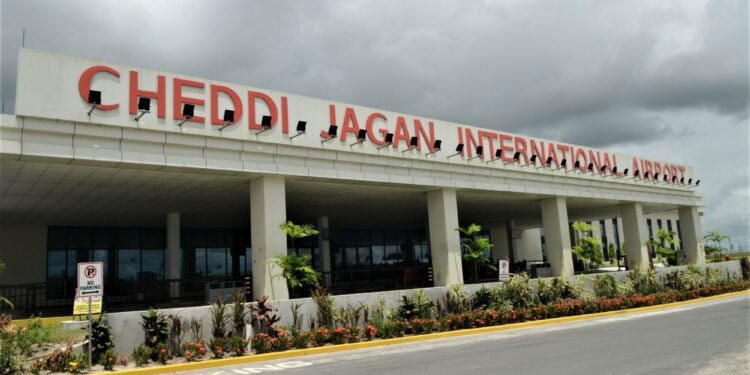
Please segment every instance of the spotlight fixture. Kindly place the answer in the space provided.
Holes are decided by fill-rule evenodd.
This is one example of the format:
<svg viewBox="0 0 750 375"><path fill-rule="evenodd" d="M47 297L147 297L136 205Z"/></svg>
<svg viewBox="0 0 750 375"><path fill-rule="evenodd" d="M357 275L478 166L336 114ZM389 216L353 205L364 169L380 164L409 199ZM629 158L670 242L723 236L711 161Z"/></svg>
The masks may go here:
<svg viewBox="0 0 750 375"><path fill-rule="evenodd" d="M701 180L697 180L695 184L696 187L699 186Z"/></svg>
<svg viewBox="0 0 750 375"><path fill-rule="evenodd" d="M185 103L182 109L182 115L184 119L180 122L179 121L178 126L182 126L185 122L189 121L193 116L194 118L194 112L195 106L192 104Z"/></svg>
<svg viewBox="0 0 750 375"><path fill-rule="evenodd" d="M306 130L306 121L298 121L296 128L297 134L294 135L289 138L290 140L295 138L303 134L305 134Z"/></svg>
<svg viewBox="0 0 750 375"><path fill-rule="evenodd" d="M673 176L671 180L672 185L673 184L677 183L677 176Z"/></svg>
<svg viewBox="0 0 750 375"><path fill-rule="evenodd" d="M640 178L640 170L636 170L633 175L632 179Z"/></svg>
<svg viewBox="0 0 750 375"><path fill-rule="evenodd" d="M483 146L480 145L476 147L476 156L470 158L467 160L472 160L478 158L483 158Z"/></svg>
<svg viewBox="0 0 750 375"><path fill-rule="evenodd" d="M413 150L414 149L417 147L419 141L418 137L414 136L413 135L410 139L409 146L408 148L402 151L402 153Z"/></svg>
<svg viewBox="0 0 750 375"><path fill-rule="evenodd" d="M587 171L592 173L592 175L596 173L594 171L594 167L593 163L589 163L587 167Z"/></svg>
<svg viewBox="0 0 750 375"><path fill-rule="evenodd" d="M261 130L255 133L256 136L262 133L271 129L271 116L268 116L264 115L261 120Z"/></svg>
<svg viewBox="0 0 750 375"><path fill-rule="evenodd" d="M544 164L540 167L537 168L546 168L550 167L553 160L554 160L553 157L549 156L545 161Z"/></svg>
<svg viewBox="0 0 750 375"><path fill-rule="evenodd" d="M573 171L579 170L581 164L579 160L577 160L576 162L575 160ZM567 174L567 169L566 172Z"/></svg>
<svg viewBox="0 0 750 375"><path fill-rule="evenodd" d="M367 132L365 129L360 129L357 134L356 137L356 142L351 144L350 147L354 147L356 145L361 144L366 140Z"/></svg>
<svg viewBox="0 0 750 375"><path fill-rule="evenodd" d="M393 137L394 137L393 133L387 133L385 137L385 143L377 148L379 150L385 147L387 147L391 145L393 141Z"/></svg>
<svg viewBox="0 0 750 375"><path fill-rule="evenodd" d="M560 167L553 170L554 171L562 169L566 169L567 165L567 159L563 158L560 164ZM567 174L567 169L566 172Z"/></svg>
<svg viewBox="0 0 750 375"><path fill-rule="evenodd" d="M533 154L530 158L529 164L528 162L527 165L532 164L536 165L537 154Z"/></svg>
<svg viewBox="0 0 750 375"><path fill-rule="evenodd" d="M456 150L455 148L456 153L448 156L448 158L450 158L454 156L460 155L463 151L464 147L464 145L465 144L461 143L457 145Z"/></svg>
<svg viewBox="0 0 750 375"><path fill-rule="evenodd" d="M657 173L654 173L653 176L653 180L657 183L658 183L659 175L661 174Z"/></svg>
<svg viewBox="0 0 750 375"><path fill-rule="evenodd" d="M602 166L599 170L599 174L603 175L604 177L606 170L606 165Z"/></svg>
<svg viewBox="0 0 750 375"><path fill-rule="evenodd" d="M515 152L513 156L513 157L512 161L508 162L504 162L504 164L508 164L519 163L520 161L520 152Z"/></svg>
<svg viewBox="0 0 750 375"><path fill-rule="evenodd" d="M433 154L439 151L440 151L442 141L438 139L434 142L433 146L432 151L427 152L425 155L428 155Z"/></svg>
<svg viewBox="0 0 750 375"><path fill-rule="evenodd" d="M220 131L234 123L235 118L234 117L234 111L232 110L225 110L224 113L223 119L225 123L219 130Z"/></svg>
<svg viewBox="0 0 750 375"><path fill-rule="evenodd" d="M644 176L644 179L649 179L650 172L648 171L646 171L643 176Z"/></svg>
<svg viewBox="0 0 750 375"><path fill-rule="evenodd" d="M615 177L616 178L621 178L627 176L628 174L629 169L625 168L621 176L617 175L616 171L617 169L617 167L614 167L612 171L612 173Z"/></svg>
<svg viewBox="0 0 750 375"><path fill-rule="evenodd" d="M134 118L136 122L147 113L151 112L150 111L150 98L143 97L139 97L138 102L138 110L139 114Z"/></svg>
<svg viewBox="0 0 750 375"><path fill-rule="evenodd" d="M321 143L324 143L333 139L337 136L337 132L338 126L336 125L331 124L329 127L328 132L328 137L322 140Z"/></svg>
<svg viewBox="0 0 750 375"><path fill-rule="evenodd" d="M690 178L688 181L688 185L692 185L692 180L694 179Z"/></svg>
<svg viewBox="0 0 750 375"><path fill-rule="evenodd" d="M89 117L93 111L97 108L97 106L101 105L101 92L99 91L93 90L89 90L88 100L87 100L91 107L87 114Z"/></svg>
<svg viewBox="0 0 750 375"><path fill-rule="evenodd" d="M492 158L486 162L488 163L501 159L502 155L502 149L497 149L495 153L494 158Z"/></svg>
<svg viewBox="0 0 750 375"><path fill-rule="evenodd" d="M683 184L684 186L685 180L684 176L680 178L680 184Z"/></svg>

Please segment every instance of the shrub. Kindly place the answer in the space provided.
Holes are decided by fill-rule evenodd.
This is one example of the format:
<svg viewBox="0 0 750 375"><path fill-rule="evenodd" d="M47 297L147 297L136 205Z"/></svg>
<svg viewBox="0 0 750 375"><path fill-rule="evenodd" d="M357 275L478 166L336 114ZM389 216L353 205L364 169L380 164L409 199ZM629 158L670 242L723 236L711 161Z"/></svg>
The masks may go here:
<svg viewBox="0 0 750 375"><path fill-rule="evenodd" d="M134 349L131 355L136 366L137 367L142 367L148 364L151 358L153 350L149 347L144 345L140 345Z"/></svg>
<svg viewBox="0 0 750 375"><path fill-rule="evenodd" d="M92 347L92 363L99 363L102 356L111 352L114 347L113 340L110 327L107 320L106 314L101 314L97 320L92 320L92 341L91 339Z"/></svg>
<svg viewBox="0 0 750 375"><path fill-rule="evenodd" d="M330 338L330 330L324 327L321 327L313 331L313 346L322 346L329 342Z"/></svg>
<svg viewBox="0 0 750 375"><path fill-rule="evenodd" d="M623 297L631 296L631 295L635 294L635 288L632 279L626 277L621 281L617 284L617 295Z"/></svg>
<svg viewBox="0 0 750 375"><path fill-rule="evenodd" d="M264 333L260 333L253 336L252 341L252 346L258 354L267 353L271 351L272 347L272 340L268 334Z"/></svg>
<svg viewBox="0 0 750 375"><path fill-rule="evenodd" d="M644 295L654 293L660 290L658 279L656 272L653 268L650 268L645 272L641 270L640 266L636 266L632 271L628 273L627 277L630 278L633 283L634 288L637 293Z"/></svg>
<svg viewBox="0 0 750 375"><path fill-rule="evenodd" d="M144 345L150 349L151 360L158 361L158 349L160 345L167 343L169 331L167 322L165 317L154 309L150 309L146 315L141 315L142 319L141 325L143 328L145 336Z"/></svg>
<svg viewBox="0 0 750 375"><path fill-rule="evenodd" d="M378 332L377 328L370 324L367 324L364 330L364 336L367 340L371 340L375 338Z"/></svg>
<svg viewBox="0 0 750 375"><path fill-rule="evenodd" d="M169 359L170 359L168 346L165 344L160 344L158 348L157 357L158 362L162 365L165 365Z"/></svg>
<svg viewBox="0 0 750 375"><path fill-rule="evenodd" d="M259 332L268 334L274 336L275 334L273 325L281 319L276 314L272 314L277 310L267 302L268 296L264 296L257 300L255 305L251 305L250 309L252 316L252 323L258 327Z"/></svg>
<svg viewBox="0 0 750 375"><path fill-rule="evenodd" d="M196 361L203 357L206 353L206 344L204 340L199 340L201 341L195 342L191 341L182 345L182 351L184 354L186 361L189 362Z"/></svg>
<svg viewBox="0 0 750 375"><path fill-rule="evenodd" d="M213 359L220 359L224 357L226 353L226 343L227 339L223 338L215 337L209 341L209 348L213 355Z"/></svg>
<svg viewBox="0 0 750 375"><path fill-rule="evenodd" d="M193 341L198 342L203 340L203 333L202 320L194 318L191 318L189 325L189 327Z"/></svg>
<svg viewBox="0 0 750 375"><path fill-rule="evenodd" d="M233 335L236 336L245 337L245 331L247 320L248 313L245 307L245 302L246 296L244 292L240 290L233 295L232 308L232 321Z"/></svg>
<svg viewBox="0 0 750 375"><path fill-rule="evenodd" d="M187 326L179 316L175 314L169 314L167 318L169 326L169 331L168 346L170 355L177 356L181 355L181 345Z"/></svg>
<svg viewBox="0 0 750 375"><path fill-rule="evenodd" d="M343 344L348 342L348 338L350 334L349 329L347 328L342 327L338 327L333 330L330 335L330 339L333 344Z"/></svg>
<svg viewBox="0 0 750 375"><path fill-rule="evenodd" d="M243 337L235 336L227 339L226 344L226 352L234 356L242 356L246 353L249 341Z"/></svg>
<svg viewBox="0 0 750 375"><path fill-rule="evenodd" d="M434 307L434 303L425 296L423 290L418 290L414 297L403 296L402 301L398 309L398 317L403 320L407 321L415 318L430 319Z"/></svg>
<svg viewBox="0 0 750 375"><path fill-rule="evenodd" d="M58 349L54 351L45 358L44 363L44 369L51 372L65 372L70 370L71 364L73 361L74 363L76 359L73 353L73 348L69 346L63 349ZM76 367L78 365L73 365Z"/></svg>
<svg viewBox="0 0 750 375"><path fill-rule="evenodd" d="M291 337L288 332L284 329L280 329L276 331L276 337L272 339L272 351L283 351L291 349L292 345L292 341Z"/></svg>
<svg viewBox="0 0 750 375"><path fill-rule="evenodd" d="M745 256L740 259L740 263L742 276L744 280L750 280L750 257L746 256Z"/></svg>
<svg viewBox="0 0 750 375"><path fill-rule="evenodd" d="M227 314L227 303L221 295L218 295L216 298L215 303L211 305L210 310L211 315L212 319L212 334L213 338L223 339L227 334L227 324L229 317Z"/></svg>
<svg viewBox="0 0 750 375"><path fill-rule="evenodd" d="M471 305L468 294L465 291L461 285L456 284L456 285L451 286L450 290L446 292L445 296L443 297L442 302L438 304L437 309L439 314L453 314L468 311Z"/></svg>
<svg viewBox="0 0 750 375"><path fill-rule="evenodd" d="M486 309L490 307L493 301L493 294L491 290L483 286L478 290L476 291L472 297L471 302L471 309Z"/></svg>
<svg viewBox="0 0 750 375"><path fill-rule="evenodd" d="M314 340L313 333L309 332L300 332L294 333L293 331L292 340L292 344L291 342L292 347L300 349L307 348Z"/></svg>
<svg viewBox="0 0 750 375"><path fill-rule="evenodd" d="M318 286L312 293L312 298L316 305L317 309L317 327L324 327L329 329L329 330L333 328L335 312L334 300L325 288Z"/></svg>
<svg viewBox="0 0 750 375"><path fill-rule="evenodd" d="M613 298L618 295L617 288L617 283L613 275L609 274L604 274L596 276L593 286L595 295L599 297Z"/></svg>
<svg viewBox="0 0 750 375"><path fill-rule="evenodd" d="M115 356L111 348L104 353L99 356L98 363L103 366L104 370L112 371L117 362L117 356Z"/></svg>
<svg viewBox="0 0 750 375"><path fill-rule="evenodd" d="M529 282L529 277L525 272L520 274L512 275L509 280L502 285L499 289L501 288L501 295L512 304L513 308L524 308L533 305L534 301L534 294Z"/></svg>

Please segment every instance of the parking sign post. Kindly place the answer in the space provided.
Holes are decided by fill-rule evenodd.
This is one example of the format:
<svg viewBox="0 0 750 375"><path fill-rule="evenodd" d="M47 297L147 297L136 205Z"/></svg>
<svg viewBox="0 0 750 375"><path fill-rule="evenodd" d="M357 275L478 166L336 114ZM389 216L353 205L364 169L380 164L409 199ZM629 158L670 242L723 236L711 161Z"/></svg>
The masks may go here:
<svg viewBox="0 0 750 375"><path fill-rule="evenodd" d="M92 363L92 347L93 343L92 336L92 297L103 297L103 262L87 262L85 263L78 263L78 287L77 289L78 297L86 297L88 300L88 367L90 370Z"/></svg>

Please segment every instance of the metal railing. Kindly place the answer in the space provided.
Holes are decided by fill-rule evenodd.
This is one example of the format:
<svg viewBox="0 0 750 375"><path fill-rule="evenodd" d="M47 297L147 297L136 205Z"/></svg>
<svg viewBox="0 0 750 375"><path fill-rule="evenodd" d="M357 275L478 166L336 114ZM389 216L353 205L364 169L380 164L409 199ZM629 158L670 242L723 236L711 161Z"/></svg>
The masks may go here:
<svg viewBox="0 0 750 375"><path fill-rule="evenodd" d="M103 309L108 312L121 311L154 307L192 306L205 304L207 300L207 294L210 288L225 288L229 286L235 288L245 288L246 281L244 277L224 277L220 278L166 279L125 283L121 282L110 285L105 285L105 294L103 300ZM11 301L14 305L14 309L10 309L7 305L0 306L0 314L11 314L16 318L41 315L45 316L61 314L68 315L72 312L76 283L66 280L18 285L0 285L0 295ZM249 301L253 296L248 296Z"/></svg>

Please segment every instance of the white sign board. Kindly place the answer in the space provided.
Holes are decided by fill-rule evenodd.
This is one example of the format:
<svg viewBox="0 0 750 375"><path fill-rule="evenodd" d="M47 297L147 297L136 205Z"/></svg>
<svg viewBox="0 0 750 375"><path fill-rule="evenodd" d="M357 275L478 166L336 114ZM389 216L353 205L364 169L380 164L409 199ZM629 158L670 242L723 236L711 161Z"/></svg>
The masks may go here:
<svg viewBox="0 0 750 375"><path fill-rule="evenodd" d="M499 272L499 281L507 281L509 278L509 264L508 260L499 260L499 264L498 268Z"/></svg>
<svg viewBox="0 0 750 375"><path fill-rule="evenodd" d="M77 271L78 279L78 295L81 297L88 297L103 296L103 262L88 262L86 263L78 263Z"/></svg>

